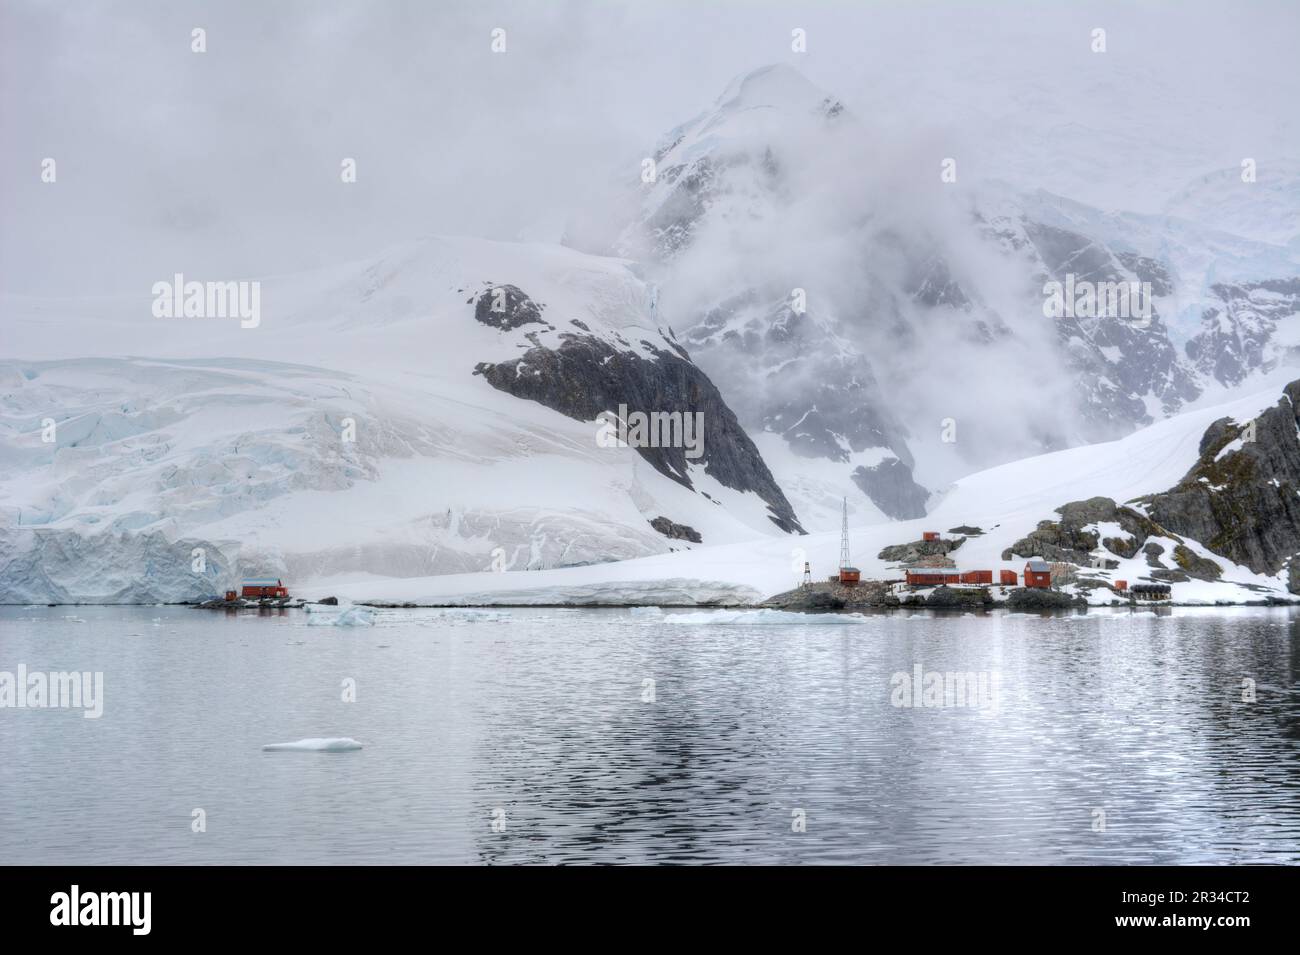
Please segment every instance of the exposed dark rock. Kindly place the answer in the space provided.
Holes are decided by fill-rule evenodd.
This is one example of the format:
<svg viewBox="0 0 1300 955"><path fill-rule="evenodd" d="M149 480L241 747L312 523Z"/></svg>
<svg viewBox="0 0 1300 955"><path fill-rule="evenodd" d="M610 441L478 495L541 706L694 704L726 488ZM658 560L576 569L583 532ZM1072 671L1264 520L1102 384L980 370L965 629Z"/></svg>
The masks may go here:
<svg viewBox="0 0 1300 955"><path fill-rule="evenodd" d="M1174 288L1169 272L1164 264L1156 260L1135 253L1119 251L1115 256L1121 264L1135 275L1139 281L1149 283L1154 296L1163 297L1172 293Z"/></svg>
<svg viewBox="0 0 1300 955"><path fill-rule="evenodd" d="M1174 549L1174 560L1183 571L1192 578L1208 581L1218 580L1222 574L1222 567L1217 563L1207 558L1201 557L1184 544L1177 544Z"/></svg>
<svg viewBox="0 0 1300 955"><path fill-rule="evenodd" d="M852 474L853 481L886 516L900 520L919 518L925 515L925 504L931 494L913 480L911 470L899 460L891 457L872 467L858 467Z"/></svg>
<svg viewBox="0 0 1300 955"><path fill-rule="evenodd" d="M764 607L778 607L785 610L810 613L842 611L847 604L843 598L825 590L809 588L805 588L779 595L764 603Z"/></svg>
<svg viewBox="0 0 1300 955"><path fill-rule="evenodd" d="M1099 544L1098 535L1061 522L1044 520L1039 522L1037 529L1002 552L1002 560L1009 561L1018 558L1040 557L1050 562L1066 562L1085 566L1091 562L1091 553Z"/></svg>
<svg viewBox="0 0 1300 955"><path fill-rule="evenodd" d="M689 526L675 523L665 516L660 516L648 522L654 529L668 538L676 540L684 540L694 543L702 543L702 537L696 530Z"/></svg>
<svg viewBox="0 0 1300 955"><path fill-rule="evenodd" d="M909 472L912 462L906 446L905 433L892 414L867 358L844 348L834 328L812 311L795 311L786 291L748 289L711 308L686 336L692 354L730 398L749 430L779 433L798 456L848 462L850 453L872 448L889 448Z"/></svg>
<svg viewBox="0 0 1300 955"><path fill-rule="evenodd" d="M1111 552L1125 559L1132 559L1140 551L1140 541L1135 537L1110 537L1102 539L1102 546Z"/></svg>
<svg viewBox="0 0 1300 955"><path fill-rule="evenodd" d="M1159 568L1163 568L1166 566L1161 559L1165 549L1160 544L1152 542L1144 545L1141 551L1145 554L1148 566Z"/></svg>
<svg viewBox="0 0 1300 955"><path fill-rule="evenodd" d="M989 588L956 588L945 586L939 586L923 599L924 606L930 609L981 609L992 606L995 602Z"/></svg>
<svg viewBox="0 0 1300 955"><path fill-rule="evenodd" d="M1228 386L1237 385L1251 372L1272 370L1289 350L1273 342L1278 322L1300 313L1300 278L1243 284L1213 284L1209 290L1218 302L1204 309L1202 316L1202 330L1187 342L1185 348L1188 357L1202 373Z"/></svg>
<svg viewBox="0 0 1300 955"><path fill-rule="evenodd" d="M594 422L602 412L614 411L624 404L630 412L703 414L702 455L692 461L683 447L640 447L636 449L658 472L692 490L687 464L700 466L723 485L743 492L752 491L768 504L771 521L784 531L804 533L796 516L753 443L711 381L693 363L668 350L656 349L652 358L619 349L597 337L567 333L562 345L553 349L534 344L518 359L493 364L481 362L474 371L499 390L542 404L579 421Z"/></svg>
<svg viewBox="0 0 1300 955"><path fill-rule="evenodd" d="M1061 516L1059 521L1046 520L1039 522L1037 529L1002 552L1002 560L1039 556L1046 560L1089 566L1092 562L1092 552L1100 546L1121 557L1132 558L1151 534L1166 535L1165 530L1132 508L1119 506L1110 498L1094 497L1087 500L1067 503L1056 510ZM1101 522L1118 523L1131 537L1109 537L1102 540L1097 532L1083 529ZM1119 562L1103 558L1103 566L1116 567Z"/></svg>
<svg viewBox="0 0 1300 955"><path fill-rule="evenodd" d="M1072 595L1059 591L1042 588L1018 588L1011 591L1005 603L1007 610L1022 611L1067 609L1087 609L1087 599L1081 595Z"/></svg>
<svg viewBox="0 0 1300 955"><path fill-rule="evenodd" d="M1297 438L1300 380L1288 384L1280 401L1251 422L1237 423L1224 418L1210 425L1201 443L1199 460L1175 488L1139 500L1154 521L1176 533L1194 539L1212 551L1263 575L1278 573L1300 550L1300 442ZM1189 573L1212 573L1208 566L1178 562Z"/></svg>
<svg viewBox="0 0 1300 955"><path fill-rule="evenodd" d="M1054 320L1067 364L1080 384L1081 406L1096 437L1125 432L1135 423L1150 423L1144 397L1153 396L1170 414L1201 393L1194 372L1179 355L1157 310L1152 304L1149 317L1126 317L1110 314L1093 317L1062 316ZM1153 297L1168 287L1168 273L1160 263L1141 257L1114 253L1106 244L1081 234L1033 221L1023 222L1025 234L1041 262L1045 278L1064 283L1069 274L1078 283L1086 282L1107 285L1150 280Z"/></svg>
<svg viewBox="0 0 1300 955"><path fill-rule="evenodd" d="M933 541L915 541L903 544L886 546L878 553L878 559L890 562L899 562L910 565L924 558L942 557L961 546L965 538L953 539L941 539Z"/></svg>
<svg viewBox="0 0 1300 955"><path fill-rule="evenodd" d="M1118 509L1116 502L1109 498L1097 496L1085 500L1067 503L1057 509L1061 516L1062 522L1068 525L1077 526L1105 521L1117 521Z"/></svg>
<svg viewBox="0 0 1300 955"><path fill-rule="evenodd" d="M337 606L339 602L337 598L333 596L329 596L318 601L318 604L330 606Z"/></svg>
<svg viewBox="0 0 1300 955"><path fill-rule="evenodd" d="M962 525L948 530L948 533L961 535L965 537L970 537L981 536L984 532L981 528L967 525Z"/></svg>
<svg viewBox="0 0 1300 955"><path fill-rule="evenodd" d="M823 582L777 594L762 603L761 607L794 611L813 612L890 608L900 606L900 599L892 593L888 585L878 581L864 581L857 586L846 587L836 583Z"/></svg>
<svg viewBox="0 0 1300 955"><path fill-rule="evenodd" d="M541 316L542 309L516 286L507 284L487 287L479 296L475 304L475 319L483 324L503 330L511 330L526 324L546 324Z"/></svg>

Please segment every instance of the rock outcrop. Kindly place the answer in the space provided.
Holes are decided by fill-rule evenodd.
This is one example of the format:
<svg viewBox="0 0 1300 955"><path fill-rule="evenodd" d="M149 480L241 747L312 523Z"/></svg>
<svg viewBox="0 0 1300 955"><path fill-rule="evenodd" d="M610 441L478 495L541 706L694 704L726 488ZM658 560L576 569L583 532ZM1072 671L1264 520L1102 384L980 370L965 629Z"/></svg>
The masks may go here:
<svg viewBox="0 0 1300 955"><path fill-rule="evenodd" d="M1213 422L1200 442L1198 461L1174 488L1135 501L1155 522L1173 532L1194 539L1213 551L1258 573L1273 574L1287 566L1292 575L1291 593L1298 593L1294 558L1300 551L1300 419L1297 408L1300 397L1300 381L1289 383L1277 404L1249 422L1239 423L1226 418ZM1184 572L1197 577L1211 572L1201 564L1177 553L1173 557Z"/></svg>
<svg viewBox="0 0 1300 955"><path fill-rule="evenodd" d="M872 467L857 467L851 475L854 482L886 516L900 520L923 517L926 512L925 506L931 493L913 480L911 469L897 458L891 457Z"/></svg>
<svg viewBox="0 0 1300 955"><path fill-rule="evenodd" d="M480 362L473 371L499 390L539 403L579 421L595 422L601 414L625 406L630 414L703 414L703 431L698 458L689 458L684 446L639 447L635 448L659 473L693 490L689 466L696 465L729 489L756 493L768 506L771 521L788 533L804 533L793 510L755 446L713 383L690 359L684 349L665 338L659 345L642 340L639 348L619 347L598 335L563 332L555 349L538 343L537 335L524 336L532 343L518 359L493 363ZM497 285L482 293L475 306L475 319L497 316L490 323L507 330L540 321L541 310L516 286ZM504 310L492 313L493 289L506 289Z"/></svg>
<svg viewBox="0 0 1300 955"><path fill-rule="evenodd" d="M1087 599L1081 595L1073 595L1060 591L1038 588L1017 588L1010 592L1005 603L1005 609L1013 611L1025 611L1083 609L1087 609Z"/></svg>
<svg viewBox="0 0 1300 955"><path fill-rule="evenodd" d="M851 611L867 609L895 608L901 605L899 598L892 593L889 585L876 581L864 581L856 587L846 587L836 583L822 582L776 594L759 605L766 608L805 612L820 612Z"/></svg>
<svg viewBox="0 0 1300 955"><path fill-rule="evenodd" d="M491 286L475 302L475 319L485 325L503 330L511 330L529 324L547 324L542 317L543 306L533 302L524 292L514 285Z"/></svg>
<svg viewBox="0 0 1300 955"><path fill-rule="evenodd" d="M989 588L956 588L945 586L939 586L926 596L922 602L927 609L943 609L962 610L991 608L997 604Z"/></svg>
<svg viewBox="0 0 1300 955"><path fill-rule="evenodd" d="M922 540L887 546L878 553L878 559L890 562L898 562L908 566L954 566L954 562L946 557L950 552L959 548L966 538L942 539L931 541Z"/></svg>
<svg viewBox="0 0 1300 955"><path fill-rule="evenodd" d="M1057 509L1060 520L1041 520L1035 530L1002 551L1002 559L1007 561L1038 556L1048 561L1090 566L1093 560L1092 552L1100 546L1121 557L1132 558L1152 534L1164 536L1164 530L1133 508L1119 506L1111 498L1095 497L1086 500L1068 503ZM1115 523L1128 535L1102 538L1098 532L1087 528L1100 522ZM1103 566L1118 567L1118 562L1104 559Z"/></svg>
<svg viewBox="0 0 1300 955"><path fill-rule="evenodd" d="M694 543L702 543L702 536L696 530L688 525L679 524L664 516L660 516L648 522L654 529L670 539L677 540L684 540Z"/></svg>

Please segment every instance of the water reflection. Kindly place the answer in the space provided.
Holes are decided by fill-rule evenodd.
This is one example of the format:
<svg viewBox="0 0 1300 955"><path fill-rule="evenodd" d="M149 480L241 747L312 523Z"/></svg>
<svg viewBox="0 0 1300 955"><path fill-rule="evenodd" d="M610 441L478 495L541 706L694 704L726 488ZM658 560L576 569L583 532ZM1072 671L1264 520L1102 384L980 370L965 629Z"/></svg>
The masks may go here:
<svg viewBox="0 0 1300 955"><path fill-rule="evenodd" d="M880 615L859 626L683 626L617 611L521 611L477 617L456 612L384 611L373 630L310 626L303 612L231 615L172 608L1 609L0 668L89 669L105 672L105 717L91 722L69 712L0 710L0 859L16 862L430 862L1093 863L1294 862L1300 859L1296 613L1280 609L1092 613L1067 617ZM894 706L898 676L997 675L995 705ZM261 753L262 743L325 735L354 736L366 749L336 756ZM207 833L189 830L194 806L207 812ZM356 703L341 700L343 680L355 681Z"/></svg>

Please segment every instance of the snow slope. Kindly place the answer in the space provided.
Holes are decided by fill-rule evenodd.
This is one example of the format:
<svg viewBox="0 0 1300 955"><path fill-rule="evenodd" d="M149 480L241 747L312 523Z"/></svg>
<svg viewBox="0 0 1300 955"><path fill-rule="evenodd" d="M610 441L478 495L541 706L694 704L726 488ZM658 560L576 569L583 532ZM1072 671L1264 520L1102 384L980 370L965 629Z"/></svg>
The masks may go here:
<svg viewBox="0 0 1300 955"><path fill-rule="evenodd" d="M920 539L923 530L944 531L967 523L985 529L984 536L970 538L953 555L961 568L1023 569L1024 560L1002 562L1000 553L1065 503L1100 495L1122 501L1171 487L1195 464L1200 439L1209 423L1225 416L1244 422L1278 401L1278 387L1167 419L1115 442L1054 452L980 472L954 483L926 519L850 528L851 554L866 579L898 577L898 572L876 556L884 546ZM397 581L329 579L311 586L312 595L334 594L359 601L528 604L557 603L751 603L797 585L805 557L818 579L834 572L839 558L839 534L823 533L792 540L767 539L585 568L517 573L483 573ZM1260 576L1215 556L1225 571L1221 583L1194 581L1173 584L1174 599L1180 602L1240 602L1288 596L1284 579ZM1150 573L1140 559L1101 574L1134 582ZM1208 555L1198 544L1191 549Z"/></svg>
<svg viewBox="0 0 1300 955"><path fill-rule="evenodd" d="M507 361L556 330L506 332L475 320L473 297L499 282L527 289L559 328L581 323L585 335L647 360L672 344L655 325L652 292L621 263L557 247L429 238L399 246L372 260L323 271L263 280L260 323L243 329L237 319L162 319L152 316L150 295L127 300L51 301L5 298L5 352L0 371L0 602L193 600L213 595L246 574L280 574L293 581L347 572L404 577L481 569L552 567L645 556L696 545L660 535L648 523L661 515L696 529L707 543L734 542L776 532L758 495L725 487L704 469L690 468L694 490L666 477L630 448L600 446L595 422L582 422L494 388L474 372L478 362ZM193 569L195 548L203 549L202 570ZM51 442L44 440L48 420L58 425Z"/></svg>

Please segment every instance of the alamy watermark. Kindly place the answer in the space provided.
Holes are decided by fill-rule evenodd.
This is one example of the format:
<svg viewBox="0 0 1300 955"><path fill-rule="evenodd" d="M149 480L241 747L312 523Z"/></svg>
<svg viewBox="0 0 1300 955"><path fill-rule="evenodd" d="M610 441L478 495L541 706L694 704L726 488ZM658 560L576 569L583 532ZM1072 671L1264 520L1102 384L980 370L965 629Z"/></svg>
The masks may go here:
<svg viewBox="0 0 1300 955"><path fill-rule="evenodd" d="M1151 283L1134 281L1098 282L1077 279L1073 273L1067 273L1064 282L1053 280L1046 282L1043 287L1044 300L1043 313L1047 318L1118 318L1143 326L1149 325L1152 313L1152 296Z"/></svg>
<svg viewBox="0 0 1300 955"><path fill-rule="evenodd" d="M50 922L52 926L129 926L135 936L148 935L151 930L151 891L113 892L84 892L74 883L68 892L56 892L50 898L51 907Z"/></svg>
<svg viewBox="0 0 1300 955"><path fill-rule="evenodd" d="M260 323L260 281L186 281L182 273L175 273L171 282L161 281L154 283L151 290L154 297L151 314L159 318L238 318L242 328L256 328Z"/></svg>
<svg viewBox="0 0 1300 955"><path fill-rule="evenodd" d="M704 412L629 412L626 404L620 404L617 413L602 411L596 418L600 422L595 440L598 447L670 448L684 448L686 458L694 460L702 456L704 449Z"/></svg>
<svg viewBox="0 0 1300 955"><path fill-rule="evenodd" d="M0 671L0 708L63 709L84 709L83 718L98 719L103 714L103 672L29 671L25 664L19 664L16 672Z"/></svg>
<svg viewBox="0 0 1300 955"><path fill-rule="evenodd" d="M1001 677L1000 671L976 671L954 672L925 671L921 663L915 663L911 674L901 671L893 673L890 679L892 705L901 708L939 708L962 707L988 710L995 714L999 710Z"/></svg>

